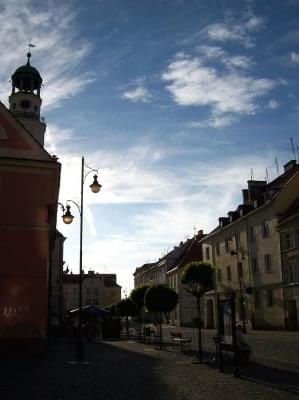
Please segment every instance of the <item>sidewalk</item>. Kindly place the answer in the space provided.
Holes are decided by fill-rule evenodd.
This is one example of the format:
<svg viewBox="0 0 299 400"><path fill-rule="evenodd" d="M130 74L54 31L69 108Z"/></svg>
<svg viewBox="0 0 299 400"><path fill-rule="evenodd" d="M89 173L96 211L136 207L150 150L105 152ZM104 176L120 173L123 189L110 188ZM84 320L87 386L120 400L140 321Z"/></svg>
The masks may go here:
<svg viewBox="0 0 299 400"><path fill-rule="evenodd" d="M63 343L51 346L48 358L44 361L12 361L0 362L0 394L1 400L14 400L27 397L31 400L161 400L250 400L258 399L287 400L299 399L299 375L285 375L285 371L280 371L281 382L269 379L267 383L260 380L265 370L249 371L244 371L243 379L236 379L229 373L220 373L212 365L202 364L191 364L190 358L176 349L167 348L159 351L154 345L145 345L128 340L124 341L105 342L99 345L95 344L86 344L86 364L70 364L69 361L73 360L74 349L71 345ZM270 377L274 377L274 372L269 370Z"/></svg>

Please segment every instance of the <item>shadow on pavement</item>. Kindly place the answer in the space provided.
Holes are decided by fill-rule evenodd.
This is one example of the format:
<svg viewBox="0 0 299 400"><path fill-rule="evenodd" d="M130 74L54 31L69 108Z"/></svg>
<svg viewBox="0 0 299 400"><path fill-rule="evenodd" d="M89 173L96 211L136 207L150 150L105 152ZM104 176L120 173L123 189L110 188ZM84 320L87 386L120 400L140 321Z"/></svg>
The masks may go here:
<svg viewBox="0 0 299 400"><path fill-rule="evenodd" d="M283 369L279 369L262 364L256 363L250 363L247 365L241 365L240 368L241 378L260 384L270 386L294 394L299 395L299 373Z"/></svg>
<svg viewBox="0 0 299 400"><path fill-rule="evenodd" d="M73 349L66 344L53 345L49 350L49 354L47 360L13 360L0 363L0 386L1 400L13 400L27 397L31 400L91 400L95 399L110 400L171 399L167 395L166 390L158 376L159 366L158 362L150 353L145 355L140 352L136 352L133 345L131 350L121 348L121 344L113 343L104 343L100 344L86 344L86 363L68 363L73 360Z"/></svg>
<svg viewBox="0 0 299 400"><path fill-rule="evenodd" d="M299 395L299 373L294 371L278 368L255 362L250 362L246 363L240 363L239 366L240 378L258 384L278 389L293 394ZM215 357L215 353L211 352L203 351L202 359L205 364L214 369L218 369L218 364ZM223 373L233 374L233 360L230 354L224 358L223 366L224 368ZM197 357L197 353L193 350L183 352L192 359Z"/></svg>

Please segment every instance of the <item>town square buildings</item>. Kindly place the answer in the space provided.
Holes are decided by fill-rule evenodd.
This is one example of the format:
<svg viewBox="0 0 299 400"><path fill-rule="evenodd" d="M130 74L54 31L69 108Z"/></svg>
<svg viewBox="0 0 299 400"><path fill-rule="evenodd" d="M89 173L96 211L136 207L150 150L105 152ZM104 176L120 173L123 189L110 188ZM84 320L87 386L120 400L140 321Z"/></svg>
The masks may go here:
<svg viewBox="0 0 299 400"><path fill-rule="evenodd" d="M271 182L251 180L247 181L247 188L242 190L242 203L234 210L228 212L227 216L219 217L219 225L205 236L200 230L198 235L186 241L184 250L174 263L163 272L164 276L158 273L158 266L160 262L147 264L135 270L135 287L145 283L156 283L149 277L159 276L160 281L166 282L179 293L179 306L172 312L171 319L177 325L191 325L196 315L196 306L194 300L184 289L180 279L184 266L191 261L209 261L215 269L215 289L205 294L202 300L202 325L207 328L217 327L217 296L234 292L236 300L236 317L243 325L245 329L299 329L299 311L299 221L298 213L299 191L299 166L295 159L284 165L284 172Z"/></svg>

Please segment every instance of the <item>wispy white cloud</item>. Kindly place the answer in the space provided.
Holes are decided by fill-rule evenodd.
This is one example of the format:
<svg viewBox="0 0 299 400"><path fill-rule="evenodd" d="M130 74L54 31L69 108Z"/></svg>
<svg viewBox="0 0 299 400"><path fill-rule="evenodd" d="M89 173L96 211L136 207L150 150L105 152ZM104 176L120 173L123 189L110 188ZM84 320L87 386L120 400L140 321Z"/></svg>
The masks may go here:
<svg viewBox="0 0 299 400"><path fill-rule="evenodd" d="M44 3L42 8L36 7L35 1L29 0L21 1L9 1L1 5L0 24L0 34L1 38L0 49L1 54L0 65L1 74L0 85L0 95L2 99L6 99L10 90L8 79L17 67L26 63L26 42L31 38L36 47L32 50L31 64L38 68L44 80L42 93L44 109L56 107L65 99L74 96L86 87L93 79L92 75L81 71L80 67L91 49L90 43L83 41L78 34L78 27L74 24L75 14L71 8L50 0Z"/></svg>
<svg viewBox="0 0 299 400"><path fill-rule="evenodd" d="M271 109L272 110L273 110L279 107L279 105L278 101L277 101L274 99L273 99L269 101L267 105L267 108Z"/></svg>
<svg viewBox="0 0 299 400"><path fill-rule="evenodd" d="M207 59L215 59L219 60L227 67L231 69L236 68L244 69L248 69L255 65L255 63L252 58L247 56L241 55L231 55L226 51L222 48L218 46L201 45L197 49L201 56Z"/></svg>
<svg viewBox="0 0 299 400"><path fill-rule="evenodd" d="M229 114L225 114L223 115L213 115L208 119L201 121L190 122L186 124L187 127L192 128L203 128L207 127L218 128L223 128L230 125L235 122L237 121L237 117Z"/></svg>
<svg viewBox="0 0 299 400"><path fill-rule="evenodd" d="M223 23L217 23L210 25L207 29L208 37L213 40L223 42L231 41L235 41L239 42L248 48L254 46L254 41L252 37L252 33L258 31L264 27L265 23L264 19L257 16L252 15L240 22L229 20Z"/></svg>
<svg viewBox="0 0 299 400"><path fill-rule="evenodd" d="M167 82L170 82L167 87L176 103L183 106L197 105L198 106L210 106L213 115L223 115L224 113L245 114L254 114L259 108L258 102L259 98L267 94L276 86L276 82L272 80L264 78L257 78L235 71L219 72L216 68L204 65L203 60L199 57L192 57L186 55L177 57L168 65L167 69L162 75L162 79Z"/></svg>
<svg viewBox="0 0 299 400"><path fill-rule="evenodd" d="M136 102L148 102L151 98L152 97L148 89L145 87L143 79L137 79L134 87L123 92L122 97L124 99L131 100L129 101Z"/></svg>
<svg viewBox="0 0 299 400"><path fill-rule="evenodd" d="M292 53L291 51L290 57L292 62L296 64L299 64L299 54L293 51Z"/></svg>

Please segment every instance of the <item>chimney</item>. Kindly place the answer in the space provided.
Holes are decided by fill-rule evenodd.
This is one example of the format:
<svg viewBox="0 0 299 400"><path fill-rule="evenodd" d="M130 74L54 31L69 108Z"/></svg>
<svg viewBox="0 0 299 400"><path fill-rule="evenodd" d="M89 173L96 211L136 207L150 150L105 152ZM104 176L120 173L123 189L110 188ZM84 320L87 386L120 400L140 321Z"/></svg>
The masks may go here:
<svg viewBox="0 0 299 400"><path fill-rule="evenodd" d="M295 167L296 167L297 163L296 164L296 160L291 160L283 166L284 170L284 172L286 172Z"/></svg>
<svg viewBox="0 0 299 400"><path fill-rule="evenodd" d="M222 228L227 225L228 225L229 221L230 220L226 217L220 217L219 220L219 227Z"/></svg>
<svg viewBox="0 0 299 400"><path fill-rule="evenodd" d="M248 189L243 189L242 192L243 204L249 204L249 194Z"/></svg>
<svg viewBox="0 0 299 400"><path fill-rule="evenodd" d="M266 181L262 181L251 180L247 181L248 185L249 201L252 205L254 201L260 198L265 192L266 194L267 183Z"/></svg>
<svg viewBox="0 0 299 400"><path fill-rule="evenodd" d="M237 212L233 211L229 211L231 212L228 212L228 218L230 223L231 223L238 218L238 216Z"/></svg>

